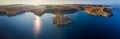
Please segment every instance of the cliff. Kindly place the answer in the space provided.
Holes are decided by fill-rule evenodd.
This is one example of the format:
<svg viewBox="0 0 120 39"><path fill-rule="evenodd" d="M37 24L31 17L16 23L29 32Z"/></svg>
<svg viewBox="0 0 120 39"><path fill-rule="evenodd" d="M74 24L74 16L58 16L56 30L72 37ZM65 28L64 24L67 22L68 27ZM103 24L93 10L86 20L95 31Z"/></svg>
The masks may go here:
<svg viewBox="0 0 120 39"><path fill-rule="evenodd" d="M112 12L109 8L99 7L86 7L85 10L88 14L96 16L101 16L108 17L112 16Z"/></svg>
<svg viewBox="0 0 120 39"><path fill-rule="evenodd" d="M57 16L53 17L53 21L55 25L56 24L58 26L65 26L71 23L72 21L70 18L59 13L55 14Z"/></svg>

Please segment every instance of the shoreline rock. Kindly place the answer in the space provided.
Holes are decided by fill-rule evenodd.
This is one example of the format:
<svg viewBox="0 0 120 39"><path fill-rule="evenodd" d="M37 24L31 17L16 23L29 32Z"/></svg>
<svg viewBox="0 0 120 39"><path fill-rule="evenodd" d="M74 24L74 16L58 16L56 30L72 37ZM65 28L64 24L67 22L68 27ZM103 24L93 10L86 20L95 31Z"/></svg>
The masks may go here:
<svg viewBox="0 0 120 39"><path fill-rule="evenodd" d="M111 10L109 8L99 7L86 7L85 10L88 14L96 16L100 16L109 17L113 15Z"/></svg>
<svg viewBox="0 0 120 39"><path fill-rule="evenodd" d="M53 17L53 23L57 25L58 26L66 26L70 24L71 22L72 24L72 20L68 17L61 14L57 13L55 17Z"/></svg>

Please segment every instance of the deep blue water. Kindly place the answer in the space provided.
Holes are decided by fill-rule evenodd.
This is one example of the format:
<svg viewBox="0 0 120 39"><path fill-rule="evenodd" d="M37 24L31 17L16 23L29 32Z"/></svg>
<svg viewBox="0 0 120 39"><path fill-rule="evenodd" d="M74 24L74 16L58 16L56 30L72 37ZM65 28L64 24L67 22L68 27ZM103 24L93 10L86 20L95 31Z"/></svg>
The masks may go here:
<svg viewBox="0 0 120 39"><path fill-rule="evenodd" d="M36 20L36 15L31 12L27 12L23 14L15 16L10 17L6 16L0 16L0 39L120 39L120 13L119 9L113 9L112 11L114 16L106 18L101 16L94 16L90 15L85 12L81 12L79 11L75 13L71 14L66 14L64 15L70 17L73 21L74 22L68 25L69 26L61 27L54 24L53 23L53 19L52 19L54 15L54 14L47 13L41 16L39 16ZM36 31L36 33L34 33L35 31L35 29L40 29ZM38 28L34 28L35 26L40 27ZM37 33L37 37L35 34Z"/></svg>

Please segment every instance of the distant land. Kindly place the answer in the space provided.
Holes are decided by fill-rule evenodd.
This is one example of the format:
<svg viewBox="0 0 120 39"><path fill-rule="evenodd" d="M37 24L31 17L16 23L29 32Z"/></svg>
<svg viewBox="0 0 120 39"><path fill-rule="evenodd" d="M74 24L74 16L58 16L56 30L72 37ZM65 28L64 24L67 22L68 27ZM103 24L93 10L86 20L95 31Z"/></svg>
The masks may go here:
<svg viewBox="0 0 120 39"><path fill-rule="evenodd" d="M104 5L99 5L85 4L71 4L57 5L35 5L37 6L33 5L29 5L19 4L15 4L13 5L8 5L0 6L0 12L3 12L7 15L14 15L24 12L33 12L37 15L43 15L41 14L49 12L52 13L57 13L58 12L62 14L64 13L65 14L74 13L76 11L84 11L91 15L98 16L102 16L107 17L112 16L112 13L110 9L109 10L110 6Z"/></svg>
<svg viewBox="0 0 120 39"><path fill-rule="evenodd" d="M72 21L69 17L63 15L66 14L70 14L74 13L78 11L83 11L88 12L86 13L94 16L101 16L108 17L113 16L112 11L109 9L112 7L105 5L101 5L87 4L70 4L56 5L31 5L19 4L15 4L13 5L8 5L0 6L0 15L13 16L24 13L25 12L32 12L37 15L40 16L41 16L46 13L51 13L57 15L52 19L54 19L54 23L61 26L70 24Z"/></svg>

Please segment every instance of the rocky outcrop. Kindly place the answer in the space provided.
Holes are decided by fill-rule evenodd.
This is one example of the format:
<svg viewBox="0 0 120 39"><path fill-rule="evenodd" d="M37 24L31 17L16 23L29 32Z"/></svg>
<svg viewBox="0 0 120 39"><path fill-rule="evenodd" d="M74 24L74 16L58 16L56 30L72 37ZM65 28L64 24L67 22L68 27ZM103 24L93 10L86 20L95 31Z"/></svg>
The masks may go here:
<svg viewBox="0 0 120 39"><path fill-rule="evenodd" d="M25 5L23 6L19 6L11 5L7 5L9 6L6 6L2 7L4 6L0 7L0 12L4 12L5 14L9 16L9 15L11 16L14 15L12 16L16 15L21 14L25 12L29 12L32 8L32 6Z"/></svg>
<svg viewBox="0 0 120 39"><path fill-rule="evenodd" d="M110 9L109 8L101 7L86 7L85 10L88 14L96 16L102 16L107 17L112 16L112 13Z"/></svg>
<svg viewBox="0 0 120 39"><path fill-rule="evenodd" d="M59 13L58 12L54 18L53 16L53 20L54 24L56 24L58 26L65 26L71 23L72 21L70 18Z"/></svg>
<svg viewBox="0 0 120 39"><path fill-rule="evenodd" d="M35 14L39 16L42 16L44 14L43 9L32 9L31 12L33 12Z"/></svg>

